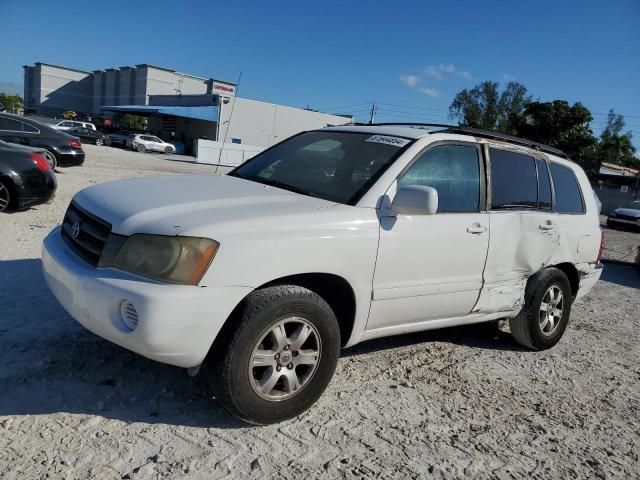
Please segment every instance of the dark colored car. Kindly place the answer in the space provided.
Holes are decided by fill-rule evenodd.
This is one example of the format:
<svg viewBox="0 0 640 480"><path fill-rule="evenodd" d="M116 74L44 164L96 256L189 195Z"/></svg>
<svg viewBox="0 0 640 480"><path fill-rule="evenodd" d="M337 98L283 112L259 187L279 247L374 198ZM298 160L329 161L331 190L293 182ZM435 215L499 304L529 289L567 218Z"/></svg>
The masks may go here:
<svg viewBox="0 0 640 480"><path fill-rule="evenodd" d="M121 130L114 133L110 133L107 135L108 139L106 143L108 145L114 146L116 145L120 146L125 147L128 139L132 139L138 132L136 132L125 130Z"/></svg>
<svg viewBox="0 0 640 480"><path fill-rule="evenodd" d="M617 208L608 214L607 225L611 228L626 228L638 230L640 231L640 200L630 201L628 206Z"/></svg>
<svg viewBox="0 0 640 480"><path fill-rule="evenodd" d="M0 112L0 140L13 143L44 149L43 154L53 170L58 165L63 166L80 165L84 162L85 156L80 139L67 134L52 127L23 116Z"/></svg>
<svg viewBox="0 0 640 480"><path fill-rule="evenodd" d="M0 212L12 209L22 209L32 205L49 202L54 196L57 186L56 178L43 154L44 150L0 141Z"/></svg>
<svg viewBox="0 0 640 480"><path fill-rule="evenodd" d="M65 131L69 134L78 137L86 143L91 143L99 146L104 145L109 143L107 135L100 131L82 127L78 127Z"/></svg>

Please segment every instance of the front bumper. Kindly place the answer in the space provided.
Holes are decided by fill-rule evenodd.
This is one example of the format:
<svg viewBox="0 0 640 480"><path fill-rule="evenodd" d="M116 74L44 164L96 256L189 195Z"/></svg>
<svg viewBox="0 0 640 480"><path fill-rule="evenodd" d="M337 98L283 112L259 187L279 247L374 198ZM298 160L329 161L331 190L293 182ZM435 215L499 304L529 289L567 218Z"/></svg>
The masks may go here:
<svg viewBox="0 0 640 480"><path fill-rule="evenodd" d="M631 227L640 228L640 223L636 220L631 220L623 219L615 217L608 217L607 220L607 225L618 226Z"/></svg>
<svg viewBox="0 0 640 480"><path fill-rule="evenodd" d="M42 253L43 272L47 283L53 294L71 316L90 331L114 343L153 360L186 368L197 366L203 361L220 329L234 308L253 289L249 287L203 287L159 284L116 269L93 267L75 255L62 240L59 226L45 238ZM131 332L121 319L121 304L126 300L134 306L138 315L138 326Z"/></svg>

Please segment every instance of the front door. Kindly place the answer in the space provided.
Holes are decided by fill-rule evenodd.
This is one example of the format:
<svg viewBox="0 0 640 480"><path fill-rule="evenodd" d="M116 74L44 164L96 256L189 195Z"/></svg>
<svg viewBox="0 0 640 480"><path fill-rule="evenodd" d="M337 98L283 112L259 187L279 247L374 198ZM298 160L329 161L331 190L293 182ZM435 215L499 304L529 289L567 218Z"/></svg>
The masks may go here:
<svg viewBox="0 0 640 480"><path fill-rule="evenodd" d="M478 298L483 282L483 271L489 244L489 226L488 215L484 210L483 178L484 172L481 150L476 144L448 143L430 147L418 155L414 161L399 177L387 194L392 199L397 189L411 185L431 186L438 191L438 209L435 215L404 215L390 216L387 208L383 206L380 211L380 238L378 255L373 282L373 296L367 329L376 329L432 320L464 316L470 313Z"/></svg>

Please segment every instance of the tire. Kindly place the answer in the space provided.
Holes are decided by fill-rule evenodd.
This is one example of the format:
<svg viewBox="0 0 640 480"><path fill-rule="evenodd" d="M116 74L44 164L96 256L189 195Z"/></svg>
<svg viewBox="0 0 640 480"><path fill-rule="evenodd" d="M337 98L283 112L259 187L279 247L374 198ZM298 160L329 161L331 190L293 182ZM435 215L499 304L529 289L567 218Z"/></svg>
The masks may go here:
<svg viewBox="0 0 640 480"><path fill-rule="evenodd" d="M144 153L146 150L145 146L140 144L135 147L136 150L141 153Z"/></svg>
<svg viewBox="0 0 640 480"><path fill-rule="evenodd" d="M334 373L340 349L340 332L337 320L330 306L317 294L305 288L291 285L269 287L253 292L242 303L216 340L203 366L203 375L214 395L227 411L241 419L254 424L266 424L278 422L297 416L309 408L321 396ZM301 346L296 344L297 332L307 331Z"/></svg>
<svg viewBox="0 0 640 480"><path fill-rule="evenodd" d="M165 149L165 153L167 154L171 154L175 152L174 151L172 147L166 147Z"/></svg>
<svg viewBox="0 0 640 480"><path fill-rule="evenodd" d="M102 146L104 144L103 140L98 138L99 139L95 139L95 145L98 146Z"/></svg>
<svg viewBox="0 0 640 480"><path fill-rule="evenodd" d="M561 338L568 324L572 302L572 293L569 281L565 273L553 266L538 273L529 279L525 292L525 304L518 316L510 320L510 327L512 335L516 342L523 346L532 350L543 350L553 347ZM561 300L553 300L553 292L561 294ZM553 321L549 318L553 314ZM553 308L553 312L549 311Z"/></svg>
<svg viewBox="0 0 640 480"><path fill-rule="evenodd" d="M12 185L6 180L0 178L0 213L7 211L14 207L16 202L17 198L15 198L14 189Z"/></svg>
<svg viewBox="0 0 640 480"><path fill-rule="evenodd" d="M48 150L44 150L43 152L43 156L47 161L52 171L56 169L58 165L57 159L56 158L54 154Z"/></svg>

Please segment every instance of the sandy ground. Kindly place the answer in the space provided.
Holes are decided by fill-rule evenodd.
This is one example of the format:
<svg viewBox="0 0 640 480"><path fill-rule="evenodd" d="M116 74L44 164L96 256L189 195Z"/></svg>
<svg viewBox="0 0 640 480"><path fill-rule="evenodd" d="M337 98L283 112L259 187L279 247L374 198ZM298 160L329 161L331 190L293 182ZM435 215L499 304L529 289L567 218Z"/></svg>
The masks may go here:
<svg viewBox="0 0 640 480"><path fill-rule="evenodd" d="M52 478L287 478L516 478L640 478L640 275L631 265L607 264L601 281L588 297L574 306L571 322L562 342L550 351L534 353L520 349L503 330L492 324L444 330L369 342L344 351L334 378L321 400L300 418L269 427L248 427L227 415L215 401L204 396L199 379L188 377L183 370L146 360L85 331L66 314L47 290L40 272L40 241L60 220L73 193L90 184L118 178L157 174L214 172L213 167L170 161L166 157L89 146L87 163L82 167L61 170L55 203L0 217L0 479ZM609 250L621 251L640 243L640 234L606 231Z"/></svg>

